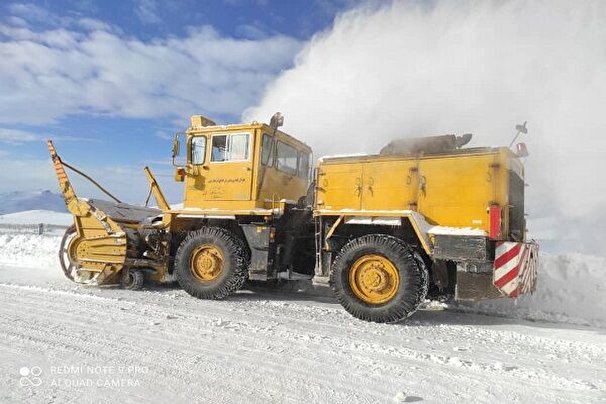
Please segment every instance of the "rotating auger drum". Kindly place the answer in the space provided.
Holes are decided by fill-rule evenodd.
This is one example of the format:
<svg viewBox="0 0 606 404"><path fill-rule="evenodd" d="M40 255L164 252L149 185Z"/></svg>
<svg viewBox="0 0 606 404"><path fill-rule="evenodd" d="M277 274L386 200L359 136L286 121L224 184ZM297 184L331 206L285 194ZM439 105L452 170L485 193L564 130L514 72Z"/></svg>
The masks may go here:
<svg viewBox="0 0 606 404"><path fill-rule="evenodd" d="M65 232L61 241L59 253L59 259L62 270L65 276L71 281L75 282L77 260L75 254L75 248L70 251L70 247L74 248L74 245L71 245L76 237L76 229L75 225L71 225Z"/></svg>

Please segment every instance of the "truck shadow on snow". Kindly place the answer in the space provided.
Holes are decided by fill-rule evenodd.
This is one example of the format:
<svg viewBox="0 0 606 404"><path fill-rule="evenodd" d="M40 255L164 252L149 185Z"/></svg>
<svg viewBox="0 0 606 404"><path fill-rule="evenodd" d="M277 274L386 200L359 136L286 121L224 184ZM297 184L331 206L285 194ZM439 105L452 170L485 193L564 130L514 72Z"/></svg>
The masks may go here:
<svg viewBox="0 0 606 404"><path fill-rule="evenodd" d="M474 312L474 307L454 304L435 304L431 303L424 305L406 320L392 325L396 327L434 327L438 325L467 326L509 326L512 330L516 327L537 328L548 330L553 329L564 329L591 331L606 336L606 328L600 328L594 326L542 320L537 320L530 318L508 316L498 313ZM328 287L316 287L307 290L289 291L267 288L245 288L227 298L226 301L251 302L265 301L294 303L299 302L303 305L314 304L341 310L346 314L337 301ZM178 285L169 285L155 286L147 285L144 290L160 293L171 293L182 290ZM204 300L199 300L202 305Z"/></svg>
<svg viewBox="0 0 606 404"><path fill-rule="evenodd" d="M407 327L434 327L438 325L481 326L496 326L503 325L512 327L517 326L546 329L563 329L591 331L606 335L606 329L588 325L576 324L526 318L522 315L516 317L495 313L475 312L472 306L466 306L454 304L446 305L437 309L432 304L424 305L405 321L392 325ZM263 300L314 303L334 306L340 308L339 304L329 290L316 290L309 292L298 292L288 293L281 291L243 291L233 295L230 299L255 301L263 298Z"/></svg>

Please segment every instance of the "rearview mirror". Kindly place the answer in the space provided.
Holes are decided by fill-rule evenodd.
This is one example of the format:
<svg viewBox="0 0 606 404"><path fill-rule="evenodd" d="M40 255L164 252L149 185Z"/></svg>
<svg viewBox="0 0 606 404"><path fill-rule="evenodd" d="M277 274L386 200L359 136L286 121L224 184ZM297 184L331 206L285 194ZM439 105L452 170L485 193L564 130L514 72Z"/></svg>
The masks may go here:
<svg viewBox="0 0 606 404"><path fill-rule="evenodd" d="M283 126L284 121L284 117L283 116L280 112L276 112L271 118L270 123L270 127L271 127L275 130L279 127Z"/></svg>
<svg viewBox="0 0 606 404"><path fill-rule="evenodd" d="M173 140L172 151L172 156L173 160L178 156L180 152L180 148L179 133L176 133Z"/></svg>

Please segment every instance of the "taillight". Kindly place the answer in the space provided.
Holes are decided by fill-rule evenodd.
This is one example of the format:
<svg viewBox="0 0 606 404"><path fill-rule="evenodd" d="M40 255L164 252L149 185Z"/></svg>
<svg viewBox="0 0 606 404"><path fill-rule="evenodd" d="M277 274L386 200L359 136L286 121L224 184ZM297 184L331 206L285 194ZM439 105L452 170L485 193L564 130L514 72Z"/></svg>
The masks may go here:
<svg viewBox="0 0 606 404"><path fill-rule="evenodd" d="M491 239L496 240L500 238L501 222L501 206L494 204L489 207L489 226L490 224L489 237Z"/></svg>

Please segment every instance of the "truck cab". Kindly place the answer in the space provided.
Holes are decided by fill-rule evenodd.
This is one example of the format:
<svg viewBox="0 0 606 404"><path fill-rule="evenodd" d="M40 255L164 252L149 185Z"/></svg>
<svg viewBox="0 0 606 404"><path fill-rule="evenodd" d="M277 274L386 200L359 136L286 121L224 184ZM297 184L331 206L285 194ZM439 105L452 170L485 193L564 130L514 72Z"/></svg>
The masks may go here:
<svg viewBox="0 0 606 404"><path fill-rule="evenodd" d="M294 204L301 196L306 194L309 184L311 161L311 148L304 143L269 125L256 122L232 125L216 125L211 121L199 115L191 117L191 126L185 131L186 151L186 165L177 168L175 180L185 182L183 209L239 211L252 211L260 209L274 209L286 203Z"/></svg>

